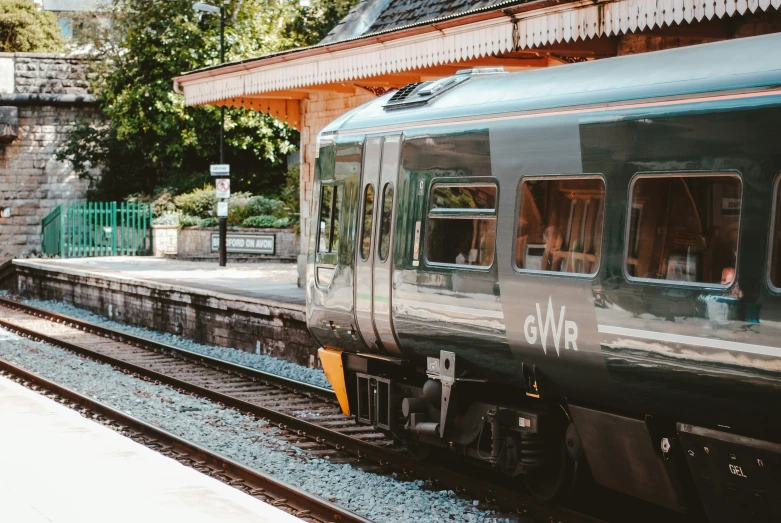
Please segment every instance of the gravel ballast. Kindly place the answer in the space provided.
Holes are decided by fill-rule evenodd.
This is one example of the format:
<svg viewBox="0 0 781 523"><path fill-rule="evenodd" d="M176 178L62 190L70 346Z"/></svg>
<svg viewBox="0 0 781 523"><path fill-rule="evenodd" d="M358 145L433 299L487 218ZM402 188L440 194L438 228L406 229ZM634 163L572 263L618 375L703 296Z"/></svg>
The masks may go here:
<svg viewBox="0 0 781 523"><path fill-rule="evenodd" d="M55 347L25 339L0 328L0 357L42 376L232 459L335 502L374 521L426 523L444 521L474 522L499 521L489 513L478 509L471 501L458 498L452 491L426 491L422 481L403 481L362 471L345 464L336 464L309 454L278 437L279 431L263 422L205 400L178 393L170 387L153 384L113 370L109 365L90 361Z"/></svg>
<svg viewBox="0 0 781 523"><path fill-rule="evenodd" d="M203 344L169 333L164 333L111 320L99 315L63 302L49 301L34 299L19 299L25 304L55 313L69 316L101 326L154 341L247 367L309 384L331 389L330 385L321 369L315 369L282 360L266 355L250 353L236 349Z"/></svg>

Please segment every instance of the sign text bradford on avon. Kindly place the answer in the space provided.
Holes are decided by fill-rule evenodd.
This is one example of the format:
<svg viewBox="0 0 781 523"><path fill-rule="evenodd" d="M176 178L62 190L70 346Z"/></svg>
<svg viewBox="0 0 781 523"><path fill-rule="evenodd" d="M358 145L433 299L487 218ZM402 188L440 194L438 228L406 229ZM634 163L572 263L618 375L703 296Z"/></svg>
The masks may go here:
<svg viewBox="0 0 781 523"><path fill-rule="evenodd" d="M226 240L227 252L234 253L268 254L275 255L275 234L232 233L228 233ZM213 233L211 236L211 252L218 252L219 248L219 234Z"/></svg>

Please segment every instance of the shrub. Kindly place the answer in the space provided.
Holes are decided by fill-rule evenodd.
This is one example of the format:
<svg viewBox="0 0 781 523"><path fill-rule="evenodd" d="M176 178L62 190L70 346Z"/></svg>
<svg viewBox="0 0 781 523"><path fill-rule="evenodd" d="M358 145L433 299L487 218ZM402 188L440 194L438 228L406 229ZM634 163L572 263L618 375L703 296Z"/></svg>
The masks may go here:
<svg viewBox="0 0 781 523"><path fill-rule="evenodd" d="M192 217L206 218L215 212L217 200L215 187L207 185L200 189L196 189L188 193L182 194L174 197L174 202L178 210L183 214Z"/></svg>
<svg viewBox="0 0 781 523"><path fill-rule="evenodd" d="M165 212L153 220L153 225L180 225L181 217L179 214L175 213Z"/></svg>
<svg viewBox="0 0 781 523"><path fill-rule="evenodd" d="M179 222L181 228L182 227L201 226L204 219L188 215L182 215Z"/></svg>
<svg viewBox="0 0 781 523"><path fill-rule="evenodd" d="M253 217L266 215L281 218L285 217L286 213L285 204L280 200L271 198L267 198L263 196L255 196L250 198L245 207L248 217Z"/></svg>
<svg viewBox="0 0 781 523"><path fill-rule="evenodd" d="M254 214L249 210L249 203L253 197L251 193L247 192L238 192L232 194L229 200L228 223L231 225L239 225L246 219Z"/></svg>
<svg viewBox="0 0 781 523"><path fill-rule="evenodd" d="M213 227L218 226L219 222L219 218L209 217L207 218L202 219L201 223L201 227Z"/></svg>
<svg viewBox="0 0 781 523"><path fill-rule="evenodd" d="M244 227L269 228L282 228L287 227L291 224L289 218L278 218L268 215L259 215L250 217L244 220L241 225Z"/></svg>
<svg viewBox="0 0 781 523"><path fill-rule="evenodd" d="M242 227L256 227L261 228L272 227L277 218L269 215L260 215L256 216L252 216L246 219L242 223Z"/></svg>

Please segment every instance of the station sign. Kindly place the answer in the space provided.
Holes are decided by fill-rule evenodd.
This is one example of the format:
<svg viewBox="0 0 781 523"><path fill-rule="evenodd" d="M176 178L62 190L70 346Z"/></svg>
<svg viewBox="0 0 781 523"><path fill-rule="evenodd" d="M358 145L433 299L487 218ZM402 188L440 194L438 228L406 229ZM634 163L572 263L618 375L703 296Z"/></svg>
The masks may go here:
<svg viewBox="0 0 781 523"><path fill-rule="evenodd" d="M230 176L230 164L210 164L210 172L212 176Z"/></svg>
<svg viewBox="0 0 781 523"><path fill-rule="evenodd" d="M227 252L232 253L265 254L275 254L275 234L233 233L228 233L226 239L226 246ZM211 238L211 252L219 252L219 233L212 233Z"/></svg>
<svg viewBox="0 0 781 523"><path fill-rule="evenodd" d="M230 179L226 178L218 178L215 183L216 191L216 197L219 199L226 199L230 197Z"/></svg>

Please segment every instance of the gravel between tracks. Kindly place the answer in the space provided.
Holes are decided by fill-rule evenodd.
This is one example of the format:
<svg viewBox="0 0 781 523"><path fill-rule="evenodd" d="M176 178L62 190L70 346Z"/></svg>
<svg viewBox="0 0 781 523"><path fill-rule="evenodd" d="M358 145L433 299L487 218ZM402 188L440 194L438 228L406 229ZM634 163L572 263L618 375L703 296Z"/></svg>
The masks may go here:
<svg viewBox="0 0 781 523"><path fill-rule="evenodd" d="M169 333L163 333L145 328L124 324L63 302L49 301L34 299L19 299L22 303L58 314L66 315L101 326L194 352L251 368L310 384L330 389L330 385L321 369L314 369L275 358L271 356L254 354L231 348L203 344Z"/></svg>
<svg viewBox="0 0 781 523"><path fill-rule="evenodd" d="M234 460L333 501L374 521L427 523L445 521L473 522L497 521L489 512L481 511L469 501L458 498L451 492L424 490L422 481L402 481L357 470L346 464L337 464L315 457L277 437L280 431L253 418L219 406L208 401L181 394L166 386L155 385L115 371L108 365L90 361L55 347L25 339L0 328L0 356L26 369L219 453Z"/></svg>

